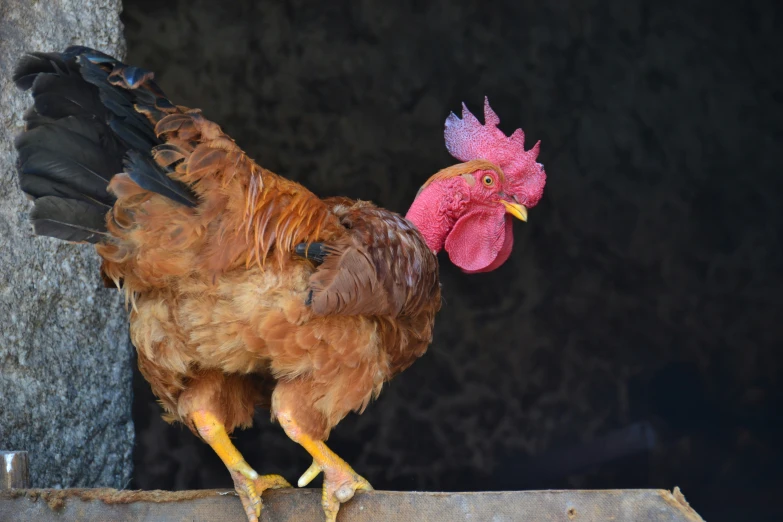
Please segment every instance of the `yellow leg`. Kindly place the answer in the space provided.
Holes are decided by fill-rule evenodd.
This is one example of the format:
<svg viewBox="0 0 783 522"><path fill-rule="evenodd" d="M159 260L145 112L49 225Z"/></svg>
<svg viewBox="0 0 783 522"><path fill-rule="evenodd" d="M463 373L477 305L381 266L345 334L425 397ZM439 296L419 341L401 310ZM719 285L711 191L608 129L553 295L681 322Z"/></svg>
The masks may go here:
<svg viewBox="0 0 783 522"><path fill-rule="evenodd" d="M310 483L320 472L324 471L324 481L322 493L322 504L326 518L326 522L335 522L340 504L346 502L352 498L357 490L373 490L369 482L358 474L341 458L337 455L322 441L314 439L302 431L289 414L285 412L277 412L277 418L290 438L301 445L313 458L313 462L306 472L299 479L298 486L303 487Z"/></svg>
<svg viewBox="0 0 783 522"><path fill-rule="evenodd" d="M257 472L252 469L241 454L232 443L222 423L209 410L198 410L190 414L190 418L194 423L200 436L210 445L226 466L231 474L237 492L245 509L249 522L257 522L262 508L261 495L266 489L274 489L291 486L285 479L278 475L269 475L259 476Z"/></svg>

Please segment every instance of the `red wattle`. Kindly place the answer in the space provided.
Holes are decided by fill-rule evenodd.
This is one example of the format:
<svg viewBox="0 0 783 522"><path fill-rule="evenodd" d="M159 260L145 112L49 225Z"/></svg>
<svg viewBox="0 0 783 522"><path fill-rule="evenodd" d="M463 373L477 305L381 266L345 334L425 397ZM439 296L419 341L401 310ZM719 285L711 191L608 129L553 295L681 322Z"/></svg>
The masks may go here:
<svg viewBox="0 0 783 522"><path fill-rule="evenodd" d="M505 217L505 208L499 204L496 208L481 207L469 211L459 218L445 240L445 249L448 253L451 261L464 271L475 272L484 270L491 265L503 250L507 232L502 228L506 226Z"/></svg>
<svg viewBox="0 0 783 522"><path fill-rule="evenodd" d="M506 215L505 220L505 233L503 245L495 260L489 265L486 268L472 271L462 269L464 273L481 273L493 271L501 266L509 257L513 248L514 237L513 236L513 219L510 215Z"/></svg>

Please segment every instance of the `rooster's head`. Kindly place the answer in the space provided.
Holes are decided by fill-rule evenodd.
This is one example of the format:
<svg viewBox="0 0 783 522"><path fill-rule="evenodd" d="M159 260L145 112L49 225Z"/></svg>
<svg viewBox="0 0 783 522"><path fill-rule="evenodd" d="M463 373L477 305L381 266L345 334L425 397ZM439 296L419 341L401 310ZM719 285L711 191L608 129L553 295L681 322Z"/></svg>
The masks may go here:
<svg viewBox="0 0 783 522"><path fill-rule="evenodd" d="M508 137L498 127L499 119L485 97L483 126L463 104L462 119L451 113L445 123L446 146L451 155L462 162L442 170L430 178L420 190L406 217L416 225L424 236L431 250L436 253L445 248L452 262L468 273L486 272L496 269L508 259L513 245L513 217L527 222L527 210L537 204L542 197L546 178L543 166L537 160L540 141L526 152L524 148L524 133L520 128Z"/></svg>

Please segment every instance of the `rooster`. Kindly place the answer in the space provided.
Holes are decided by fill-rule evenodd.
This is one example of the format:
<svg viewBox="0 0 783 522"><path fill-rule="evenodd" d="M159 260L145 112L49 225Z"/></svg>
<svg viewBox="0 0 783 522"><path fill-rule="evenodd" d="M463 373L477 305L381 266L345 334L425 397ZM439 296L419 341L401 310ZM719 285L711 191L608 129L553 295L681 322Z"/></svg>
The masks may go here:
<svg viewBox="0 0 783 522"><path fill-rule="evenodd" d="M512 218L527 219L527 210L541 199L545 183L544 167L536 161L540 144L525 152L522 129L508 137L496 127L500 121L485 99L483 125L463 106L462 119L451 113L444 124L447 149L459 162L427 179L405 217L366 202L340 197L320 199L304 187L260 167L200 111L171 103L153 80L153 74L86 47L73 46L60 53L29 53L20 60L13 76L17 87L32 92L34 104L25 114L25 131L17 137L19 187L34 201L31 217L35 233L73 242L93 243L102 261L103 282L124 292L139 368L162 405L166 420L182 422L214 449L228 469L249 521L259 520L262 493L269 488L291 487L280 475L258 475L228 439L233 430L250 426L255 408L266 407L288 436L312 455L313 462L298 481L300 488L324 472L322 503L326 521L335 521L340 505L371 485L325 445L331 429L351 411L361 413L387 382L426 352L441 302L437 254L445 249L451 261L467 273L494 271L508 259L513 245Z"/></svg>

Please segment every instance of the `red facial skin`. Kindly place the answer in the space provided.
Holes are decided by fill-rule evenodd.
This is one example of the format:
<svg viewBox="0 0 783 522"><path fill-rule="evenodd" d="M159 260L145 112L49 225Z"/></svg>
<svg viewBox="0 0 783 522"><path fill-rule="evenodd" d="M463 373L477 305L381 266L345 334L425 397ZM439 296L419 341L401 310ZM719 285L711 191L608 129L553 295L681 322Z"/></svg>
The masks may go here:
<svg viewBox="0 0 783 522"><path fill-rule="evenodd" d="M514 188L509 181L501 179L496 171L483 169L442 180L434 181L419 194L406 216L421 231L431 250L436 253L445 248L452 262L467 273L488 272L501 266L508 258L513 246L512 216L508 214L501 200L517 203L521 198L509 191ZM525 195L520 195L526 200L534 199Z"/></svg>

